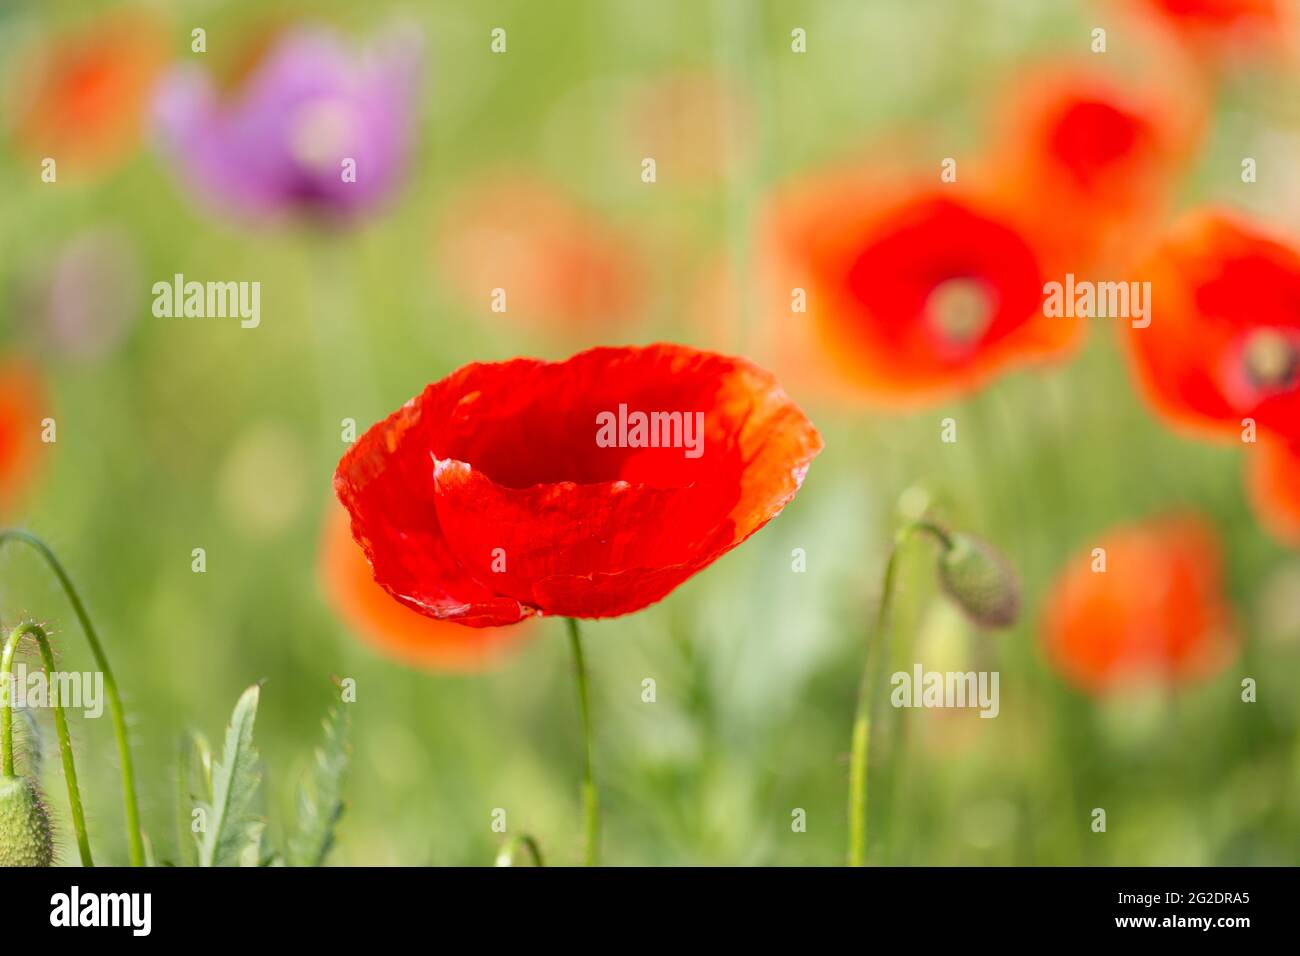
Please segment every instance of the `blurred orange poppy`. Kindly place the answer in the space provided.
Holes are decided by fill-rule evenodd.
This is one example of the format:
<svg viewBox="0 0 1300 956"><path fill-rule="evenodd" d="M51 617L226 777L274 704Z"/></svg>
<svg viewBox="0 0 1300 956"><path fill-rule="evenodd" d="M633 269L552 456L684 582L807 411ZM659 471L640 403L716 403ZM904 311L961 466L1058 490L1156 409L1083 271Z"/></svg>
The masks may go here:
<svg viewBox="0 0 1300 956"><path fill-rule="evenodd" d="M37 371L25 363L13 359L0 362L0 513L7 514L13 504L29 486L39 462L41 446L40 437L45 406L44 389Z"/></svg>
<svg viewBox="0 0 1300 956"><path fill-rule="evenodd" d="M1270 433L1290 441L1300 440L1300 251L1259 227L1225 211L1202 210L1188 216L1171 230L1139 273L1142 280L1152 282L1153 318L1146 328L1124 327L1133 367L1148 399L1160 412L1176 422L1221 435L1234 435L1253 422L1261 433Z"/></svg>
<svg viewBox="0 0 1300 956"><path fill-rule="evenodd" d="M1300 546L1300 444L1277 441L1263 441L1247 458L1246 486L1249 498L1260 524L1281 543L1291 546Z"/></svg>
<svg viewBox="0 0 1300 956"><path fill-rule="evenodd" d="M642 158L653 155L664 178L673 184L693 184L715 186L721 183L751 155L754 137L754 111L743 90L717 74L700 70L682 70L654 76L633 86L619 104L620 118L626 140L623 156L639 165Z"/></svg>
<svg viewBox="0 0 1300 956"><path fill-rule="evenodd" d="M770 314L768 350L790 378L816 379L825 386L828 371L841 392L851 390L881 405L916 405L971 390L1003 371L1030 361L1064 355L1078 341L1081 322L1043 316L1044 263L1013 208L959 190L956 185L906 188L853 171L824 174L795 186L776 198L764 224L762 275L768 284L763 294Z"/></svg>
<svg viewBox="0 0 1300 956"><path fill-rule="evenodd" d="M348 512L335 501L331 501L324 523L320 554L320 576L327 598L348 627L378 651L402 663L427 669L465 672L485 669L500 662L511 649L535 631L530 621L513 627L472 628L427 617L395 601L374 579L370 565L352 537Z"/></svg>
<svg viewBox="0 0 1300 956"><path fill-rule="evenodd" d="M996 180L1012 199L1028 200L1025 209L1042 241L1048 245L1054 267L1077 271L1101 262L1120 261L1141 243L1141 235L1167 203L1176 170L1189 159L1206 115L1202 99L1187 76L1173 93L1168 67L1159 83L1120 77L1095 68L1055 66L1023 72L1016 77L1016 92L1007 99L991 159Z"/></svg>
<svg viewBox="0 0 1300 956"><path fill-rule="evenodd" d="M1050 662L1066 680L1085 691L1102 692L1137 682L1171 683L1208 676L1227 663L1237 650L1233 613L1222 592L1220 546L1214 531L1203 519L1189 514L1157 518L1111 530L1091 547L1071 560L1059 575L1048 596L1043 624L1043 639Z"/></svg>
<svg viewBox="0 0 1300 956"><path fill-rule="evenodd" d="M165 59L164 29L152 16L138 11L116 13L77 30L56 36L32 52L14 80L12 91L13 137L20 147L32 154L57 160L60 173L102 170L116 163L137 145L149 97Z"/></svg>
<svg viewBox="0 0 1300 956"><path fill-rule="evenodd" d="M487 310L493 305L494 290L503 290L503 316L561 328L602 327L629 319L641 305L642 293L635 246L622 232L545 180L522 174L500 174L470 185L453 201L444 216L436 238L436 255L443 276L470 306Z"/></svg>

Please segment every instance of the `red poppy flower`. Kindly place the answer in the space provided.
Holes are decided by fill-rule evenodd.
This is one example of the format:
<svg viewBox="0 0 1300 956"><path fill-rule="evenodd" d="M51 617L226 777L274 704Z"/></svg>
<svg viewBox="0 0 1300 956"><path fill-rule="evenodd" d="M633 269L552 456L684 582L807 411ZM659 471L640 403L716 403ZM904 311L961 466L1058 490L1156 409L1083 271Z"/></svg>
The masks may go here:
<svg viewBox="0 0 1300 956"><path fill-rule="evenodd" d="M1282 543L1291 546L1300 546L1300 444L1280 441L1262 441L1247 459L1247 490L1253 508L1262 526Z"/></svg>
<svg viewBox="0 0 1300 956"><path fill-rule="evenodd" d="M1168 516L1114 529L1070 562L1057 578L1046 603L1043 636L1050 661L1067 680L1083 689L1097 693L1137 681L1173 682L1207 676L1227 662L1237 648L1233 615L1222 593L1220 546L1212 529L1197 516Z"/></svg>
<svg viewBox="0 0 1300 956"><path fill-rule="evenodd" d="M605 325L629 318L639 308L642 298L641 280L634 265L638 259L633 243L613 226L548 183L523 175L499 175L466 189L451 205L437 234L436 255L445 278L468 304L486 311L495 288L505 290L505 318L519 317L531 323L564 327Z"/></svg>
<svg viewBox="0 0 1300 956"><path fill-rule="evenodd" d="M1290 27L1291 19L1281 0L1131 0L1135 6L1151 16L1203 57L1217 57L1239 50L1275 45Z"/></svg>
<svg viewBox="0 0 1300 956"><path fill-rule="evenodd" d="M336 493L352 515L352 530L382 587L402 603L427 615L477 627L510 624L534 613L590 618L627 614L656 601L766 524L795 495L822 439L769 374L744 360L663 344L640 348L596 348L556 364L529 359L466 366L433 385L366 433L340 462L335 478Z"/></svg>
<svg viewBox="0 0 1300 956"><path fill-rule="evenodd" d="M112 164L137 142L148 95L163 64L165 47L162 28L153 18L141 13L122 13L104 19L78 31L59 36L33 53L14 81L15 138L25 149L39 156L56 158L61 168L99 169Z"/></svg>
<svg viewBox="0 0 1300 956"><path fill-rule="evenodd" d="M1244 419L1253 419L1259 430L1290 440L1300 439L1300 254L1291 246L1228 213L1205 211L1189 216L1170 233L1141 271L1141 279L1151 282L1152 320L1147 328L1124 327L1134 367L1148 399L1164 414L1178 422L1219 433L1239 433Z"/></svg>
<svg viewBox="0 0 1300 956"><path fill-rule="evenodd" d="M325 593L348 627L378 650L403 663L438 670L469 671L482 669L499 662L512 647L531 634L528 627L470 629L430 618L396 602L376 582L364 555L352 539L347 511L332 501L324 526L320 552L320 574Z"/></svg>
<svg viewBox="0 0 1300 956"><path fill-rule="evenodd" d="M773 352L789 363L822 370L829 366L839 381L879 402L913 404L973 389L1000 372L1029 361L1062 354L1076 342L1081 323L1043 316L1044 267L1038 252L1009 209L957 191L955 186L902 191L855 173L826 176L796 188L777 200L766 225L767 264L759 273L769 277ZM806 316L791 306L797 290L806 292Z"/></svg>
<svg viewBox="0 0 1300 956"><path fill-rule="evenodd" d="M34 369L20 362L9 360L0 363L0 512L6 512L28 487L36 467L41 445L39 438L42 425L44 398L41 382Z"/></svg>
<svg viewBox="0 0 1300 956"><path fill-rule="evenodd" d="M1021 73L1000 121L1001 130L995 141L1005 145L994 151L990 167L999 182L1019 196L1033 198L1025 210L1057 265L1078 271L1098 262L1120 259L1140 242L1140 231L1165 205L1176 169L1187 161L1198 137L1204 115L1203 99L1185 74L1172 93L1170 77L1177 69L1169 64L1157 82L1122 78L1094 68L1048 68Z"/></svg>

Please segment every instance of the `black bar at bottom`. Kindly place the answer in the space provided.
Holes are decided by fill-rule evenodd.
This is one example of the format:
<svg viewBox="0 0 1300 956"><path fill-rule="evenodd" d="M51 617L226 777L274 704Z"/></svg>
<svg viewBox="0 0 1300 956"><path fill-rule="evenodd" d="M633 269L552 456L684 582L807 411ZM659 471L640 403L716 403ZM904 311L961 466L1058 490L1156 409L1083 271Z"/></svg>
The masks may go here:
<svg viewBox="0 0 1300 956"><path fill-rule="evenodd" d="M77 934L122 940L204 941L281 938L336 943L418 930L431 945L460 945L467 938L493 942L568 939L580 944L598 929L604 941L682 932L694 941L712 935L733 944L749 939L771 943L771 933L783 927L812 939L843 930L869 939L874 927L916 930L926 942L1037 939L1046 930L1067 939L1097 936L1163 938L1196 935L1226 943L1258 930L1283 931L1295 916L1295 869L733 869L605 869L238 869L62 869L0 871L6 939Z"/></svg>

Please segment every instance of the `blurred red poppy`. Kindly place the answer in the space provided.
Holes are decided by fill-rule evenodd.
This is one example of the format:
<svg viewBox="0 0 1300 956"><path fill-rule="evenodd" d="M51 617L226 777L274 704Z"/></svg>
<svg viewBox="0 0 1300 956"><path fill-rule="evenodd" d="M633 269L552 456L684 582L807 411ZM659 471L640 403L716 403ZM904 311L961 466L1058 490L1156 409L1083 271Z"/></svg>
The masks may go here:
<svg viewBox="0 0 1300 956"><path fill-rule="evenodd" d="M13 83L13 135L20 146L33 155L56 158L60 171L94 171L113 165L138 143L148 98L165 60L164 30L153 16L138 11L117 13L55 38L32 52Z"/></svg>
<svg viewBox="0 0 1300 956"><path fill-rule="evenodd" d="M1105 692L1135 682L1177 682L1210 675L1235 655L1237 643L1232 611L1222 593L1220 545L1212 528L1198 517L1178 514L1113 529L1066 565L1048 594L1042 635L1050 662L1071 683L1090 692Z"/></svg>
<svg viewBox="0 0 1300 956"><path fill-rule="evenodd" d="M1300 546L1300 444L1281 441L1263 441L1247 457L1247 490L1253 508L1261 525L1280 542L1293 547Z"/></svg>
<svg viewBox="0 0 1300 956"><path fill-rule="evenodd" d="M1293 22L1289 8L1280 0L1128 0L1134 7L1150 16L1204 59L1213 59L1250 50L1279 46Z"/></svg>
<svg viewBox="0 0 1300 956"><path fill-rule="evenodd" d="M1173 91L1170 86L1175 67L1162 70L1160 80L1148 82L1129 75L1119 76L1094 68L1055 66L1022 72L1016 76L1016 92L1007 99L989 168L1011 199L1029 197L1024 209L1056 267L1080 271L1099 262L1119 261L1141 243L1141 235L1166 204L1177 169L1189 159L1204 121L1203 98L1186 75Z"/></svg>
<svg viewBox="0 0 1300 956"><path fill-rule="evenodd" d="M503 318L559 327L607 326L630 318L642 303L641 280L635 265L638 258L633 242L609 223L545 181L526 175L503 174L483 180L464 190L449 206L436 237L436 256L443 276L469 305L486 311L492 304L493 289L505 291Z"/></svg>
<svg viewBox="0 0 1300 956"><path fill-rule="evenodd" d="M1252 419L1259 430L1289 440L1300 440L1300 252L1262 229L1229 213L1210 210L1189 215L1170 232L1140 272L1140 279L1152 282L1153 318L1146 328L1123 327L1135 370L1147 397L1160 412L1177 422L1224 435L1240 433L1244 419Z"/></svg>
<svg viewBox="0 0 1300 956"><path fill-rule="evenodd" d="M822 443L819 434L768 373L744 360L663 344L640 348L596 348L556 364L529 359L466 366L435 384L368 431L342 459L335 476L335 491L352 515L352 533L369 559L379 584L400 602L429 616L477 627L510 624L536 613L592 618L626 614L654 602L761 528L793 498ZM652 412L664 416L644 426Z"/></svg>
<svg viewBox="0 0 1300 956"><path fill-rule="evenodd" d="M838 382L879 403L900 405L931 401L976 388L1000 372L1033 360L1063 355L1076 343L1082 323L1043 316L1044 263L1010 208L960 192L956 186L901 189L854 172L826 175L799 185L777 198L765 225L765 264L759 273L767 278L772 352L789 365L823 379L830 370Z"/></svg>
<svg viewBox="0 0 1300 956"><path fill-rule="evenodd" d="M379 651L403 663L435 670L475 671L495 665L532 630L527 627L470 629L428 617L396 602L376 582L364 555L352 539L347 511L333 501L325 520L320 551L320 576L327 598L350 629Z"/></svg>
<svg viewBox="0 0 1300 956"><path fill-rule="evenodd" d="M35 369L17 360L0 361L0 513L8 513L14 503L29 486L39 461L41 446L40 437L45 409L44 387Z"/></svg>

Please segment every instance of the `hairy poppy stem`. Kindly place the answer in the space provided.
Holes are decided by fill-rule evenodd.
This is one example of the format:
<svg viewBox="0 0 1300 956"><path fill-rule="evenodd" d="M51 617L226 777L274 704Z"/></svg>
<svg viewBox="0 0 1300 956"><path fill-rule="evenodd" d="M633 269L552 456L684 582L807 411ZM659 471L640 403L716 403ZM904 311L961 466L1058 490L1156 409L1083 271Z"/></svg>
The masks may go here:
<svg viewBox="0 0 1300 956"><path fill-rule="evenodd" d="M584 741L584 762L582 786L582 797L585 837L584 866L597 866L599 856L599 817L598 794L593 777L593 739L587 673L578 624L574 618L567 618L566 622L575 665L580 714Z"/></svg>
<svg viewBox="0 0 1300 956"><path fill-rule="evenodd" d="M903 545L916 533L929 533L947 550L952 546L951 538L944 529L929 521L914 521L900 528L896 534L886 561L875 628L868 640L867 652L859 685L852 735L849 780L849 831L848 866L865 866L867 837L867 797L868 749L872 711L872 686L879 656L886 641L886 630L894 589L898 556Z"/></svg>
<svg viewBox="0 0 1300 956"><path fill-rule="evenodd" d="M526 851L535 867L545 867L541 848L536 839L529 834L517 834L503 846L496 858L495 865L499 867L511 867L515 865L514 861L521 848Z"/></svg>
<svg viewBox="0 0 1300 956"><path fill-rule="evenodd" d="M30 636L37 642L49 685L59 746L67 787L72 819L80 856L83 866L94 867L88 839L70 736L63 707L58 695L60 683L56 676L56 664L46 632L35 622L25 622L11 630L0 656L0 688L3 688L4 706L0 708L0 759L5 777L15 777L13 735L12 664L17 647L23 636Z"/></svg>
<svg viewBox="0 0 1300 956"><path fill-rule="evenodd" d="M18 529L0 530L0 546L11 540L27 544L45 560L59 581L78 619L103 678L105 693L108 699L118 752L124 799L130 861L132 866L144 866L144 846L140 827L138 803L135 791L133 766L128 741L126 723L120 695L107 658L84 606L67 573L50 548L39 537Z"/></svg>

